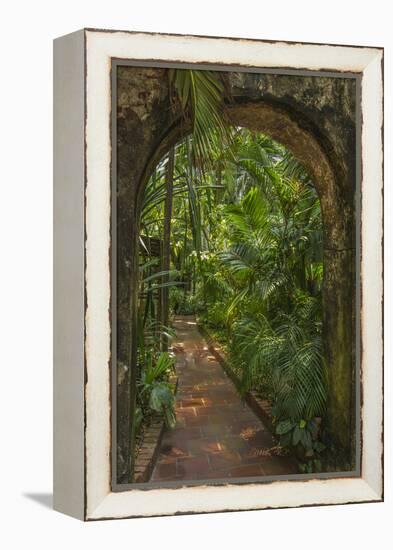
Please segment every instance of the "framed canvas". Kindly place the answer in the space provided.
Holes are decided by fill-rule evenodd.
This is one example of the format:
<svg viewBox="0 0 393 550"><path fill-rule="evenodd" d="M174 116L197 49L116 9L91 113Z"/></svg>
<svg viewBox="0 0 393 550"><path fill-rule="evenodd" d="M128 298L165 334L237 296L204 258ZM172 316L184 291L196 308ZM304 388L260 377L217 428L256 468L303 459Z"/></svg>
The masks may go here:
<svg viewBox="0 0 393 550"><path fill-rule="evenodd" d="M383 497L383 48L83 29L54 41L54 276L54 508L85 520L381 501Z"/></svg>

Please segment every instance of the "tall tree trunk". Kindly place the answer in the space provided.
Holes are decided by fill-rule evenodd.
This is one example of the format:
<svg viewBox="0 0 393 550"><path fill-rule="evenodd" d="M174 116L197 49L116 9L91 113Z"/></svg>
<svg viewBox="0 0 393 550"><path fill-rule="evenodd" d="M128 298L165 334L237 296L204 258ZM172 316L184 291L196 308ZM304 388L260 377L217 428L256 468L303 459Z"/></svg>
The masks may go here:
<svg viewBox="0 0 393 550"><path fill-rule="evenodd" d="M187 295L189 279L188 272L186 272L187 249L188 243L188 218L187 205L187 201L185 201L184 209L185 217L185 224L183 249L184 249L181 271L182 271L182 280L184 285L183 300L183 305L185 304Z"/></svg>
<svg viewBox="0 0 393 550"><path fill-rule="evenodd" d="M218 162L216 168L216 183L217 189L215 190L215 194L216 204L219 204L222 198L222 191L221 187L222 183L222 169L221 162Z"/></svg>
<svg viewBox="0 0 393 550"><path fill-rule="evenodd" d="M171 219L172 215L173 193L174 158L174 148L172 148L169 153L166 176L166 192L164 216L164 230L163 243L162 266L163 271L169 271L170 267L170 254L171 232ZM162 288L162 322L165 327L168 327L169 317L169 287L167 286ZM162 345L163 352L168 350L168 340L166 336L163 336ZM170 275L166 274L162 278L163 284L168 283Z"/></svg>
<svg viewBox="0 0 393 550"><path fill-rule="evenodd" d="M156 316L157 325L156 323L155 333L159 335L159 328L162 323L163 323L162 304L163 300L162 295L162 289L158 288L156 292L157 310L157 318ZM160 243L159 258L159 262L157 267L157 271L160 272L163 270L163 250L162 243ZM157 280L160 281L160 279Z"/></svg>

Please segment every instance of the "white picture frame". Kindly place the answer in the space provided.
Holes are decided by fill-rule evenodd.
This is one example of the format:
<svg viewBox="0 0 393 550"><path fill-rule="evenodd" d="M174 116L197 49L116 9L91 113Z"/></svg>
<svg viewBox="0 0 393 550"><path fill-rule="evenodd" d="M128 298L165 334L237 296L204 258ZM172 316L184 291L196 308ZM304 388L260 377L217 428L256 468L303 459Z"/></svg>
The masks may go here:
<svg viewBox="0 0 393 550"><path fill-rule="evenodd" d="M55 40L54 50L55 226L54 491L54 508L82 520L164 515L379 501L383 499L383 260L382 251L383 229L383 52L382 48L294 43L85 29ZM112 490L111 455L110 300L111 124L111 59L127 59L254 67L273 69L350 72L361 76L361 170L360 187L362 202L360 225L361 256L360 273L361 317L361 465L360 476L305 480L281 480L263 483L187 486L176 488Z"/></svg>

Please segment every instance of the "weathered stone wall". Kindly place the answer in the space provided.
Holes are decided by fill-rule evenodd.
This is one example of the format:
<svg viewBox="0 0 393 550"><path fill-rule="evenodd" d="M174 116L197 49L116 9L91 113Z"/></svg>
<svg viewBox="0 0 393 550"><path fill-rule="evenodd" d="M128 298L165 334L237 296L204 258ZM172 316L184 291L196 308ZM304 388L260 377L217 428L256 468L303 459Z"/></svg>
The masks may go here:
<svg viewBox="0 0 393 550"><path fill-rule="evenodd" d="M354 347L354 251L355 245L354 214L356 175L355 150L356 138L355 123L356 85L354 79L326 77L270 75L238 73L227 73L228 86L233 99L226 104L227 115L233 124L264 132L287 146L305 166L312 177L320 197L324 224L325 275L324 284L325 339L330 388L329 419L336 435L337 445L349 454L353 442L352 438L353 426L352 388ZM136 354L137 254L139 225L138 212L141 192L155 165L171 146L189 132L177 113L173 113L170 102L167 69L153 68L118 67L117 154L118 158L117 209L118 264L117 287L118 329L118 360L127 365L135 365ZM128 443L131 404L134 398L136 368L130 368L119 385L118 396L122 396L118 406L119 480L125 472Z"/></svg>
<svg viewBox="0 0 393 550"><path fill-rule="evenodd" d="M168 82L166 71L162 69L118 67L117 141L117 322L117 354L118 374L117 403L117 428L118 454L117 458L118 480L123 482L130 453L129 442L132 406L135 396L136 369L129 366L136 364L136 321L135 308L137 301L138 253L139 218L137 214L138 190L141 186L149 159L154 155L171 121Z"/></svg>
<svg viewBox="0 0 393 550"><path fill-rule="evenodd" d="M329 424L338 450L342 450L348 466L353 466L355 443L354 435L355 419L355 387L354 382L355 346L355 254L356 130L356 79L324 77L302 77L241 73L231 76L231 89L236 105L228 109L235 111L235 122L256 130L264 131L288 147L305 166L312 177L320 197L324 224L324 319L325 353L329 379ZM266 114L258 114L262 104Z"/></svg>

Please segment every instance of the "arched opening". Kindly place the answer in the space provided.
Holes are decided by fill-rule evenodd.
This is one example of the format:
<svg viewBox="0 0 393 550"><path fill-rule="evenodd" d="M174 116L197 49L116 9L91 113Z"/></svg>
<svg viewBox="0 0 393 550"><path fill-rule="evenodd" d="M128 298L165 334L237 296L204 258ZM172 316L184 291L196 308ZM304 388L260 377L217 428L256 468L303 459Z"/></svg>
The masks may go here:
<svg viewBox="0 0 393 550"><path fill-rule="evenodd" d="M232 129L232 146L212 152L213 162L201 170L192 158L192 138L188 137L173 148L159 163L145 187L141 210L138 310L138 382L137 403L138 417L148 424L155 412L165 413L166 427L150 480L196 479L203 474L208 476L267 475L297 473L296 462L289 457L289 448L296 448L300 468L321 468L318 450L324 445L317 436L326 408L326 393L322 339L322 303L323 253L320 203L308 173L284 147L262 134L237 127ZM269 435L260 416L268 413L262 409L257 416L242 400L250 401L254 396L273 407L274 436ZM304 440L293 447L292 441L301 435ZM167 354L167 340L171 337L171 354ZM172 381L173 375L176 379L176 393Z"/></svg>
<svg viewBox="0 0 393 550"><path fill-rule="evenodd" d="M353 292L354 254L352 241L353 211L337 181L337 171L332 168L332 162L326 150L312 131L312 124L301 124L294 113L270 102L259 101L231 103L225 108L232 126L247 128L256 135L261 132L285 146L304 167L318 192L324 224L323 253L324 272L323 293L323 328L324 354L329 382L327 423L333 427L339 443L346 453L351 450L353 426L352 398L353 354ZM126 316L131 325L131 342L125 338L125 349L131 349L131 363L137 364L137 311L138 297L135 283L139 270L137 250L140 231L140 214L143 207L144 191L153 171L160 161L188 131L183 122L170 123L154 142L150 153L145 159L133 188L133 198L129 200L127 219L132 232L128 256L131 267L128 272L133 283L127 290L126 304L131 303L131 316L127 311ZM131 383L131 392L136 386L136 372Z"/></svg>

